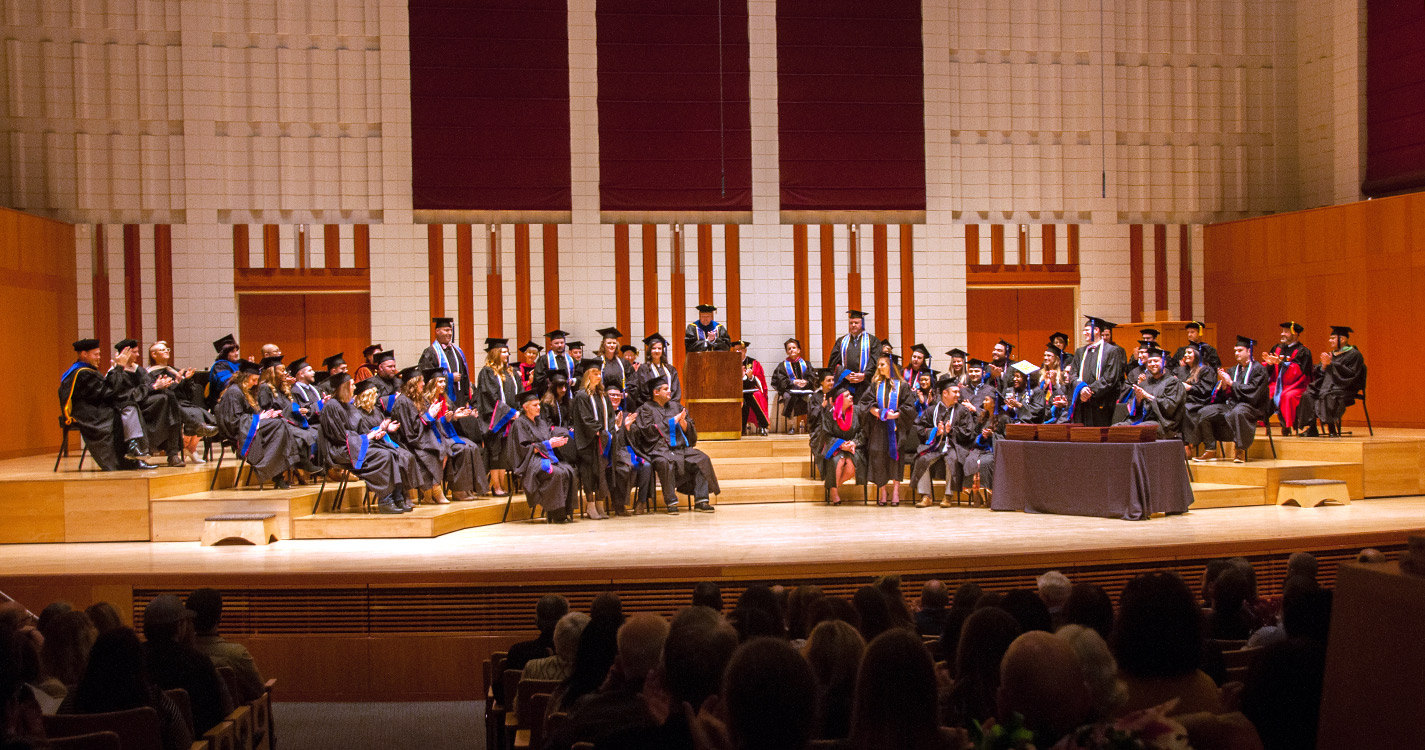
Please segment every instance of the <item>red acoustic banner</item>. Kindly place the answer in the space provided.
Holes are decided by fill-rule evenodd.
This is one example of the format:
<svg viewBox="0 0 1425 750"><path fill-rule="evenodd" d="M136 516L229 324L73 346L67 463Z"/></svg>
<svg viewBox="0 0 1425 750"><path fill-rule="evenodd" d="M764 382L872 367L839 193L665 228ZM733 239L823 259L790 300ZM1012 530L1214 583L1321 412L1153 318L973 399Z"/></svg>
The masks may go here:
<svg viewBox="0 0 1425 750"><path fill-rule="evenodd" d="M1425 43L1425 4L1416 0L1367 0L1367 69L1366 73L1367 167L1362 193L1374 197L1425 186Z"/></svg>
<svg viewBox="0 0 1425 750"><path fill-rule="evenodd" d="M686 3L663 0L600 0L597 5L598 75L601 205L604 210L704 210L751 211L751 134L749 100L748 14L746 0L716 0Z"/></svg>
<svg viewBox="0 0 1425 750"><path fill-rule="evenodd" d="M777 9L780 189L782 210L923 210L926 206L921 0L778 0Z"/></svg>
<svg viewBox="0 0 1425 750"><path fill-rule="evenodd" d="M571 210L571 170L567 8L565 0L409 0L413 208L417 210Z"/></svg>

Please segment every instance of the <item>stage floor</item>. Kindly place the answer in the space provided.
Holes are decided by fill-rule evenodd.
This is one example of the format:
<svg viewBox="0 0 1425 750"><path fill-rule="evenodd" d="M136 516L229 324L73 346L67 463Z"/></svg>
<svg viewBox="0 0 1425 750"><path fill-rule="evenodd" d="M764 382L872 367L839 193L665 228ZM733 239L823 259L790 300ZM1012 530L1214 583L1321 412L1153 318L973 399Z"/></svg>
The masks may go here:
<svg viewBox="0 0 1425 750"><path fill-rule="evenodd" d="M713 515L685 512L675 517L659 514L552 526L540 521L522 521L465 530L430 539L283 540L266 547L202 547L197 543L91 543L0 546L0 580L57 576L116 583L204 580L219 583L373 582L403 580L487 583L613 580L617 581L845 574L873 571L919 572L1132 562L1138 560L1274 553L1316 548L1402 544L1410 532L1425 530L1425 495L1308 508L1269 506L1212 509L1139 522L955 508L831 506L802 503L725 506Z"/></svg>

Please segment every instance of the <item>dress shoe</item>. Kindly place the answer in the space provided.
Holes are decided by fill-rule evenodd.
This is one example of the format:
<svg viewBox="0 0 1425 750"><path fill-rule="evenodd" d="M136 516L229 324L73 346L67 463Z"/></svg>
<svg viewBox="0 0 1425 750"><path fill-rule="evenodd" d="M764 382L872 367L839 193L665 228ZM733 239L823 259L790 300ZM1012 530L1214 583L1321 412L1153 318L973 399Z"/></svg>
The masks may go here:
<svg viewBox="0 0 1425 750"><path fill-rule="evenodd" d="M136 460L147 456L149 454L143 448L139 440L133 439L128 441L127 440L125 457L132 460Z"/></svg>
<svg viewBox="0 0 1425 750"><path fill-rule="evenodd" d="M194 429L194 434L199 437L206 438L217 434L217 426L204 423Z"/></svg>
<svg viewBox="0 0 1425 750"><path fill-rule="evenodd" d="M377 513L382 514L393 515L402 514L404 511L394 502L393 498L389 496L380 501L377 506Z"/></svg>
<svg viewBox="0 0 1425 750"><path fill-rule="evenodd" d="M953 503L952 504L951 496L947 493L940 503L940 507L944 508L948 508L952 507Z"/></svg>
<svg viewBox="0 0 1425 750"><path fill-rule="evenodd" d="M186 465L183 456L179 454L167 456L167 466L174 468L182 468Z"/></svg>
<svg viewBox="0 0 1425 750"><path fill-rule="evenodd" d="M272 482L275 488L281 490L286 490L291 489L291 486L281 475L273 477Z"/></svg>
<svg viewBox="0 0 1425 750"><path fill-rule="evenodd" d="M715 508L710 503L708 499L703 499L695 503L694 510L698 512L710 513L715 512Z"/></svg>
<svg viewBox="0 0 1425 750"><path fill-rule="evenodd" d="M635 515L628 510L623 508L619 508L614 511L614 514L621 517L625 517Z"/></svg>
<svg viewBox="0 0 1425 750"><path fill-rule="evenodd" d="M1245 463L1247 459L1246 450L1241 448L1234 448L1234 452L1233 463Z"/></svg>
<svg viewBox="0 0 1425 750"><path fill-rule="evenodd" d="M920 508L927 508L932 506L933 502L929 496L923 496L921 500L916 503L915 507Z"/></svg>
<svg viewBox="0 0 1425 750"><path fill-rule="evenodd" d="M1206 450L1199 456L1192 459L1195 462L1206 462L1218 460L1218 453L1214 450Z"/></svg>
<svg viewBox="0 0 1425 750"><path fill-rule="evenodd" d="M133 463L133 469L138 470L148 470L157 468L156 466L140 459L132 459Z"/></svg>
<svg viewBox="0 0 1425 750"><path fill-rule="evenodd" d="M678 505L675 503L667 506L667 513L670 515L679 515L679 510Z"/></svg>

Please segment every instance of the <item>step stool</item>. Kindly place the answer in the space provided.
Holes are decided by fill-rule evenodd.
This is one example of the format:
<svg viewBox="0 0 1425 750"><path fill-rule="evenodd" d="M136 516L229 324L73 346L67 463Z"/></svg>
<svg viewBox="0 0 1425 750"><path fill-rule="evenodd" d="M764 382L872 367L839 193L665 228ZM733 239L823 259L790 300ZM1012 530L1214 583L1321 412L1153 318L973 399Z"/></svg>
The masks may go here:
<svg viewBox="0 0 1425 750"><path fill-rule="evenodd" d="M266 545L277 539L278 529L275 513L228 513L206 517L201 542L201 546L212 546L218 544L244 542L251 545Z"/></svg>
<svg viewBox="0 0 1425 750"><path fill-rule="evenodd" d="M1284 505L1293 501L1300 507L1316 507L1328 501L1348 506L1351 502L1346 481L1341 480L1327 479L1284 480L1280 482L1277 495L1277 505Z"/></svg>

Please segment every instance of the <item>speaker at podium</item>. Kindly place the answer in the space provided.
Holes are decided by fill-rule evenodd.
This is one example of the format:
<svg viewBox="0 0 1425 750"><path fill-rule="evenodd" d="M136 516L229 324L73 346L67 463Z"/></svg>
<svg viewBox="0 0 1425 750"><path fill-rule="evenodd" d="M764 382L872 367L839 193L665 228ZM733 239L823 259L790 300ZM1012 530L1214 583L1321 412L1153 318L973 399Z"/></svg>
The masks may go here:
<svg viewBox="0 0 1425 750"><path fill-rule="evenodd" d="M742 435L742 356L729 350L685 353L683 380L683 404L693 418L700 440L737 440Z"/></svg>

